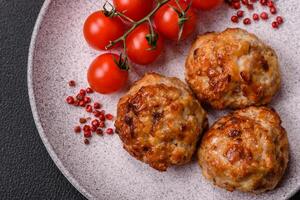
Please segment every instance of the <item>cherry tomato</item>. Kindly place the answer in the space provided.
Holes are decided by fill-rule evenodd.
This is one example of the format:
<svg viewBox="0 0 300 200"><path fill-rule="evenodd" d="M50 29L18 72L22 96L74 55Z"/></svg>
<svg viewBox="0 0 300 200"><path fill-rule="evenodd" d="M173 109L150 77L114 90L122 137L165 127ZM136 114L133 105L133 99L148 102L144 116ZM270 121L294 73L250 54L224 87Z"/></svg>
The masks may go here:
<svg viewBox="0 0 300 200"><path fill-rule="evenodd" d="M213 9L217 7L221 4L222 4L224 0L193 0L192 4L192 8L193 7L200 10L209 10ZM189 0L190 3L191 0Z"/></svg>
<svg viewBox="0 0 300 200"><path fill-rule="evenodd" d="M124 69L124 70L119 67L117 63L120 59L120 55L110 53L106 53L99 56L93 61L88 70L87 77L89 83L92 89L98 93L107 94L115 92L122 88L126 83L128 79L128 71Z"/></svg>
<svg viewBox="0 0 300 200"><path fill-rule="evenodd" d="M151 12L154 4L153 0L114 0L113 2L116 9L118 11L124 14L131 19L135 21L137 21L141 19Z"/></svg>
<svg viewBox="0 0 300 200"><path fill-rule="evenodd" d="M137 64L144 65L154 62L161 53L164 45L163 43L163 39L159 33L156 33L157 40L155 41L156 45L150 45L149 38L151 32L150 25L146 23L140 25L134 30L129 34L126 40L127 52L127 54L131 61L132 61Z"/></svg>
<svg viewBox="0 0 300 200"><path fill-rule="evenodd" d="M98 50L105 50L105 48L109 43L109 42L114 40L122 36L125 31L125 27L119 17L106 17L103 11L98 11L93 13L86 19L86 20L84 24L84 28L83 30L84 36L88 44L92 47Z"/></svg>
<svg viewBox="0 0 300 200"><path fill-rule="evenodd" d="M174 8L180 11L180 9L175 0L171 0L171 1L160 8L154 16L154 23L158 31L159 32L165 37L172 40L178 40L180 29L180 24L179 26L180 18L180 17L178 13L174 10ZM196 27L197 16L193 9L189 9L186 13L186 14L185 18L188 20L183 22L183 30L180 39L184 39L188 37L191 33L193 33ZM179 4L184 11L188 6L188 4L183 0L179 0ZM181 19L183 19L182 15Z"/></svg>

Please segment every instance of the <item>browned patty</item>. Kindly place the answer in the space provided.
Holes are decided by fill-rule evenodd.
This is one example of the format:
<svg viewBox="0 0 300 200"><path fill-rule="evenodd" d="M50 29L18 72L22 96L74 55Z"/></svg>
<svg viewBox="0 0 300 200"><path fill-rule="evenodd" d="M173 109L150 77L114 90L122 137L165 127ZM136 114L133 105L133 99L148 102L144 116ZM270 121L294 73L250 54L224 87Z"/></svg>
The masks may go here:
<svg viewBox="0 0 300 200"><path fill-rule="evenodd" d="M281 80L280 77L278 59L273 49L266 45L253 34L241 29L228 29L220 33L209 33L198 37L192 46L186 61L185 72L187 82L200 101L209 104L214 108L218 109L231 108L242 108L253 105L263 105L269 103L274 95L279 89Z"/></svg>
<svg viewBox="0 0 300 200"><path fill-rule="evenodd" d="M135 83L126 95L121 98L118 104L117 118L115 124L116 130L124 145L124 149L137 159L149 164L152 167L160 171L165 171L170 165L181 165L190 161L192 156L196 149L196 144L203 130L207 125L206 113L191 93L189 89L183 82L176 78L165 77L156 73L145 74L143 78Z"/></svg>
<svg viewBox="0 0 300 200"><path fill-rule="evenodd" d="M289 155L287 134L284 128L282 128L280 118L276 112L266 107L250 107L245 109L239 110L219 119L205 134L202 140L198 155L199 162L204 176L218 186L226 189L232 191L236 189L242 191L247 192L260 193L265 191L274 189L282 177L286 169Z"/></svg>

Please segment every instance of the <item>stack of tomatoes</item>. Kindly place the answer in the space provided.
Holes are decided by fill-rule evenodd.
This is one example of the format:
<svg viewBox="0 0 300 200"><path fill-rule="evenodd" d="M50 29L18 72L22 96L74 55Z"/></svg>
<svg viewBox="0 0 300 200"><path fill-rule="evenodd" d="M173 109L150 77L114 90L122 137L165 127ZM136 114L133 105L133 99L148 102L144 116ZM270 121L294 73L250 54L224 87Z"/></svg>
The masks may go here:
<svg viewBox="0 0 300 200"><path fill-rule="evenodd" d="M108 12L103 10L93 13L86 19L83 30L84 36L88 44L93 48L97 50L107 50L118 46L123 45L124 51L121 55L110 53L106 53L99 56L93 61L88 71L88 81L91 87L96 91L103 94L108 94L116 91L126 84L128 77L128 72L127 57L134 63L142 65L146 65L155 61L162 52L165 39L174 40L183 40L193 33L196 27L197 19L196 13L194 9L205 10L210 10L221 4L223 0L126 0L113 0L112 12ZM114 45L110 45L115 41Z"/></svg>

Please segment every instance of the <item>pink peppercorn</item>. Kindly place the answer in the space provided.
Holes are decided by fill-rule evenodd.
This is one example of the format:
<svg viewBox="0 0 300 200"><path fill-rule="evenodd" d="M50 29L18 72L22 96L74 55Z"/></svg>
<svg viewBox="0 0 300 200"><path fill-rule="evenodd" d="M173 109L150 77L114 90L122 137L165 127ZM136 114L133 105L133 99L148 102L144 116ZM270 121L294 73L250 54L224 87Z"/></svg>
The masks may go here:
<svg viewBox="0 0 300 200"><path fill-rule="evenodd" d="M87 95L86 94L86 91L83 89L81 89L79 93L83 96Z"/></svg>
<svg viewBox="0 0 300 200"><path fill-rule="evenodd" d="M283 18L281 16L277 16L276 19L276 20L278 24L282 24L283 22Z"/></svg>
<svg viewBox="0 0 300 200"><path fill-rule="evenodd" d="M266 12L262 12L260 15L260 16L263 20L267 20L268 18L268 14Z"/></svg>
<svg viewBox="0 0 300 200"><path fill-rule="evenodd" d="M255 13L254 15L253 13L253 20L258 21L259 19L259 15Z"/></svg>
<svg viewBox="0 0 300 200"><path fill-rule="evenodd" d="M91 128L91 132L96 132L97 128L98 127L92 126Z"/></svg>
<svg viewBox="0 0 300 200"><path fill-rule="evenodd" d="M274 7L270 7L270 13L275 14L277 13L277 9Z"/></svg>
<svg viewBox="0 0 300 200"><path fill-rule="evenodd" d="M241 8L241 6L240 2L233 2L232 5L233 8L236 9L236 10Z"/></svg>
<svg viewBox="0 0 300 200"><path fill-rule="evenodd" d="M91 98L87 96L84 97L84 102L86 103L90 103L91 102Z"/></svg>
<svg viewBox="0 0 300 200"><path fill-rule="evenodd" d="M92 136L91 131L90 129L89 131L85 131L84 134L85 139L86 138L90 138Z"/></svg>
<svg viewBox="0 0 300 200"><path fill-rule="evenodd" d="M93 93L94 92L92 88L87 88L86 91L88 93Z"/></svg>
<svg viewBox="0 0 300 200"><path fill-rule="evenodd" d="M243 21L244 24L247 25L251 24L251 19L249 18L245 18Z"/></svg>
<svg viewBox="0 0 300 200"><path fill-rule="evenodd" d="M96 132L97 135L103 135L103 133L102 129L97 129Z"/></svg>
<svg viewBox="0 0 300 200"><path fill-rule="evenodd" d="M100 109L101 108L101 104L97 102L94 102L94 108L96 109Z"/></svg>
<svg viewBox="0 0 300 200"><path fill-rule="evenodd" d="M75 87L76 85L75 81L74 80L70 80L68 83L69 86L71 87Z"/></svg>
<svg viewBox="0 0 300 200"><path fill-rule="evenodd" d="M76 133L80 133L81 131L81 127L79 126L75 126L74 129L75 134Z"/></svg>
<svg viewBox="0 0 300 200"><path fill-rule="evenodd" d="M100 120L94 119L92 122L92 126L99 127L100 122L98 121Z"/></svg>
<svg viewBox="0 0 300 200"><path fill-rule="evenodd" d="M84 125L83 127L83 131L86 132L86 131L90 131L91 127L88 125Z"/></svg>
<svg viewBox="0 0 300 200"><path fill-rule="evenodd" d="M272 22L272 27L275 29L277 29L279 26L277 21L273 21L275 22Z"/></svg>
<svg viewBox="0 0 300 200"><path fill-rule="evenodd" d="M231 17L231 21L234 23L238 23L239 19L238 21L238 16L235 16L235 15Z"/></svg>
<svg viewBox="0 0 300 200"><path fill-rule="evenodd" d="M113 129L112 128L108 128L106 131L107 134L112 135L113 133Z"/></svg>
<svg viewBox="0 0 300 200"><path fill-rule="evenodd" d="M86 107L86 111L90 113L93 111L92 106L91 105L87 105Z"/></svg>
<svg viewBox="0 0 300 200"><path fill-rule="evenodd" d="M84 144L86 144L86 145L90 144L90 142L86 137L84 140Z"/></svg>
<svg viewBox="0 0 300 200"><path fill-rule="evenodd" d="M74 98L72 96L68 96L66 99L66 102L69 104L74 104Z"/></svg>
<svg viewBox="0 0 300 200"><path fill-rule="evenodd" d="M100 121L99 124L100 129L101 128L105 128L105 122L104 121Z"/></svg>
<svg viewBox="0 0 300 200"><path fill-rule="evenodd" d="M240 10L237 12L237 16L240 18L244 16L244 11Z"/></svg>

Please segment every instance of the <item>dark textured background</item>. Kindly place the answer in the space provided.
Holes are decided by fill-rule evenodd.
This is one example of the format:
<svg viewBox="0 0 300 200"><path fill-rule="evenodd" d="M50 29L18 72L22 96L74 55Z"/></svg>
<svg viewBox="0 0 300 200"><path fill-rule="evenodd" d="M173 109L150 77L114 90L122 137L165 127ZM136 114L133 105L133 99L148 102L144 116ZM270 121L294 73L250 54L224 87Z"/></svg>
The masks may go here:
<svg viewBox="0 0 300 200"><path fill-rule="evenodd" d="M13 199L84 199L80 193L74 188L60 172L51 159L42 143L37 131L32 117L27 90L27 62L28 50L33 27L40 9L44 0L0 0L0 94L0 159L0 199L6 200Z"/></svg>
<svg viewBox="0 0 300 200"><path fill-rule="evenodd" d="M0 199L85 199L64 177L59 171L47 153L45 148L42 143L34 124L30 108L27 91L27 57L30 40L35 21L44 0L0 0L0 107L0 192ZM300 193L292 199L300 199Z"/></svg>

